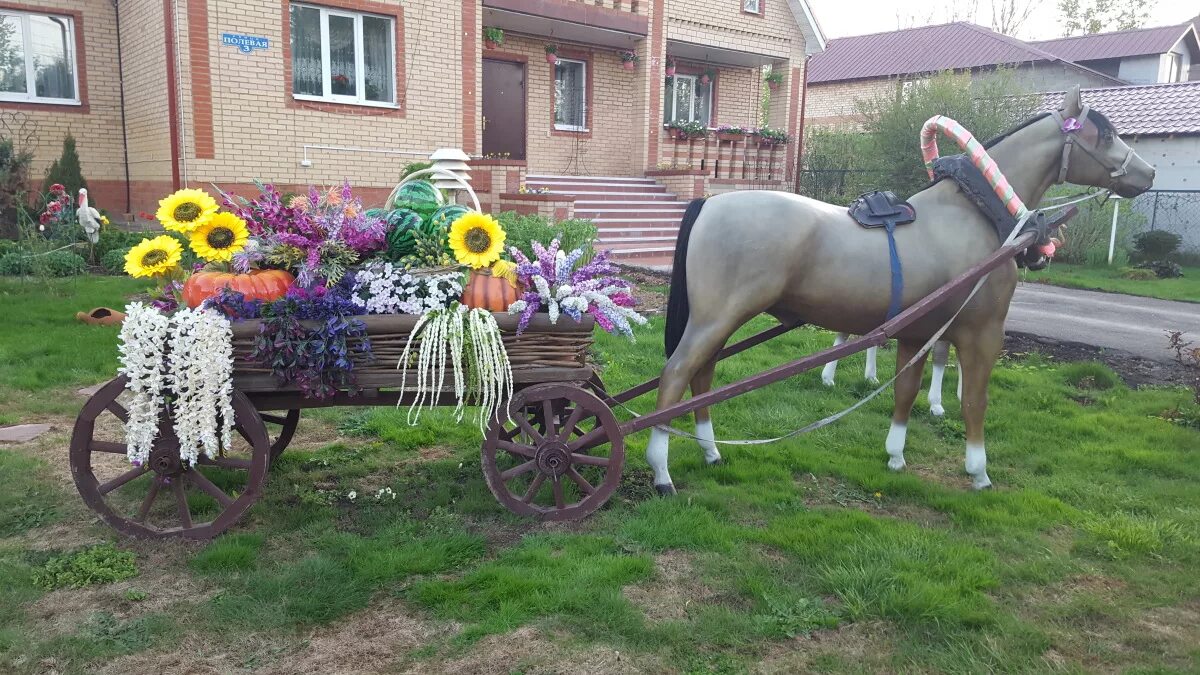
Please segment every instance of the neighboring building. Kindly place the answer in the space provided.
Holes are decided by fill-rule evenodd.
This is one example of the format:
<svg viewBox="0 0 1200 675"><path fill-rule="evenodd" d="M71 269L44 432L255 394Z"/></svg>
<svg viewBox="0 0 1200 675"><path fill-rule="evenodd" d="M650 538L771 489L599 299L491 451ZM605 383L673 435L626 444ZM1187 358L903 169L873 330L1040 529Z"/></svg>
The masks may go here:
<svg viewBox="0 0 1200 675"><path fill-rule="evenodd" d="M987 77L999 67L1011 67L1019 86L1030 92L1063 89L1078 84L1084 87L1104 87L1124 84L1120 79L1076 63L1019 40L971 23L956 22L832 40L825 51L812 57L810 64L808 103L806 107L806 123L821 126L855 125L859 122L858 102L882 96L899 96L905 84L947 70L968 72L974 77Z"/></svg>
<svg viewBox="0 0 1200 675"><path fill-rule="evenodd" d="M1195 26L1190 22L1180 25L1155 27L1069 37L1029 43L1034 46L1078 64L1117 78L1130 84L1148 84L1182 82L1192 79L1190 66L1200 63L1200 43Z"/></svg>
<svg viewBox="0 0 1200 675"><path fill-rule="evenodd" d="M114 213L151 211L159 198L179 186L219 187L246 192L258 178L285 188L349 180L377 201L397 182L400 168L440 147L459 147L475 157L479 186L490 204L516 190L527 173L644 177L662 164L692 157L686 192L705 190L723 150L687 143L685 153L663 133L664 119L758 127L764 66L784 73L784 81L771 98L768 125L797 134L805 58L825 46L818 26L804 0L174 0L0 0L0 131L35 149L35 177L58 156L64 134L74 133L94 202ZM773 180L785 181L795 163L795 144L772 151ZM498 49L485 49L483 27L504 28L507 38ZM624 69L618 50L634 50L640 61L632 71ZM663 70L668 56L678 62L677 77L666 83ZM752 161L728 151L726 170ZM546 44L558 44L558 64L547 64Z"/></svg>

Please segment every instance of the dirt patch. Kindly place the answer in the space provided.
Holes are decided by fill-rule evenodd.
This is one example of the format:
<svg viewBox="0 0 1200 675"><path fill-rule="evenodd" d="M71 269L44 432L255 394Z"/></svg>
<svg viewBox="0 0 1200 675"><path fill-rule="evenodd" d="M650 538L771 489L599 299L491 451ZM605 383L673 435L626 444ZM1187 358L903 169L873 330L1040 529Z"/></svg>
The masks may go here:
<svg viewBox="0 0 1200 675"><path fill-rule="evenodd" d="M816 661L825 656L841 661L854 672L893 672L895 668L891 664L892 645L897 643L896 630L890 623L879 621L844 624L836 629L819 631L787 641L772 646L752 672L767 675L791 673L812 672Z"/></svg>
<svg viewBox="0 0 1200 675"><path fill-rule="evenodd" d="M665 312L667 301L667 295L647 287L653 287L670 286L670 274L637 267L621 266L621 276L634 284L638 289L636 295L639 301L638 311L647 315L661 314Z"/></svg>
<svg viewBox="0 0 1200 675"><path fill-rule="evenodd" d="M687 619L690 611L713 598L716 593L698 581L693 556L681 551L667 551L655 556L656 577L649 582L625 587L623 593L631 603L642 609L647 619L654 622Z"/></svg>
<svg viewBox="0 0 1200 675"><path fill-rule="evenodd" d="M1077 342L1063 341L1017 332L1006 333L1005 349L1009 356L1014 357L1035 353L1063 362L1094 361L1103 363L1116 372L1129 387L1176 385L1185 386L1192 384L1195 376L1182 364L1161 362L1140 357L1126 351L1096 347Z"/></svg>
<svg viewBox="0 0 1200 675"><path fill-rule="evenodd" d="M870 492L831 477L818 477L810 473L797 477L796 484L803 492L804 504L809 507L834 506L845 508L854 508L874 515L895 518L927 525L941 526L949 523L948 517L942 512L909 502L897 500L881 492Z"/></svg>
<svg viewBox="0 0 1200 675"><path fill-rule="evenodd" d="M446 673L456 675L506 675L517 671L526 675L557 675L565 672L574 675L606 675L675 672L652 655L639 654L631 656L609 647L599 646L578 647L568 644L566 636L550 635L534 627L523 627L507 634L490 636L477 643L465 656L444 660L427 661L413 664L401 672L411 675L421 675Z"/></svg>

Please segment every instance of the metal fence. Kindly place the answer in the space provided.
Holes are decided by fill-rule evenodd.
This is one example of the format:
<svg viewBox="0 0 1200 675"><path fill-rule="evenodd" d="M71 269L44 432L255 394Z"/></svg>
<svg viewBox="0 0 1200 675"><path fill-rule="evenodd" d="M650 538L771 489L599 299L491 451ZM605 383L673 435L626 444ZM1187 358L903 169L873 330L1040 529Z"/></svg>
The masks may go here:
<svg viewBox="0 0 1200 675"><path fill-rule="evenodd" d="M1143 222L1139 230L1161 230L1178 234L1183 240L1179 252L1190 255L1200 255L1200 190L1152 190L1130 200L1125 200L1121 205L1121 210L1138 214L1138 220Z"/></svg>

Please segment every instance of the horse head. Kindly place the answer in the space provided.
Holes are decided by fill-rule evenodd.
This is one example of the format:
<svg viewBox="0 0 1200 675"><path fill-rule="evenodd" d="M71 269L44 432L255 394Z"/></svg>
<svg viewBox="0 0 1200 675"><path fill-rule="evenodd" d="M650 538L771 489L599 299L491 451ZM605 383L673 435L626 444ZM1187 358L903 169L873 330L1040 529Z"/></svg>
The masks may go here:
<svg viewBox="0 0 1200 675"><path fill-rule="evenodd" d="M1134 197L1150 189L1155 176L1155 169L1120 138L1115 127L1102 113L1082 104L1080 90L1077 86L1066 93L1062 107L1052 114L1059 123L1066 140L1057 181L1108 189L1124 198Z"/></svg>

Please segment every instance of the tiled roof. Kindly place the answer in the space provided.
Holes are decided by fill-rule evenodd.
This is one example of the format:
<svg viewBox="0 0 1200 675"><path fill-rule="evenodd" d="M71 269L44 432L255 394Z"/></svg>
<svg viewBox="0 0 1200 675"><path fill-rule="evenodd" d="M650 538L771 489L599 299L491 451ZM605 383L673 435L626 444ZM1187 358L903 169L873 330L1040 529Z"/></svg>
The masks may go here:
<svg viewBox="0 0 1200 675"><path fill-rule="evenodd" d="M1139 135L1200 134L1200 81L1178 83L1087 89L1082 91L1083 102L1104 114L1114 125L1122 136ZM1047 111L1057 108L1061 103L1064 92L1048 92L1042 94L1041 111Z"/></svg>
<svg viewBox="0 0 1200 675"><path fill-rule="evenodd" d="M957 22L832 40L824 52L813 56L810 63L809 82L814 84L857 79L872 78L1038 61L1064 61L1060 57L1016 39L970 23ZM1109 77L1116 84L1120 81Z"/></svg>
<svg viewBox="0 0 1200 675"><path fill-rule="evenodd" d="M1102 33L1034 42L1030 44L1067 60L1076 62L1081 61L1166 53L1187 33L1192 33L1191 23L1185 24Z"/></svg>

